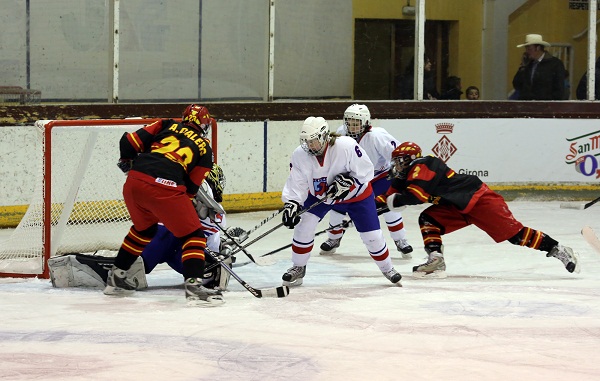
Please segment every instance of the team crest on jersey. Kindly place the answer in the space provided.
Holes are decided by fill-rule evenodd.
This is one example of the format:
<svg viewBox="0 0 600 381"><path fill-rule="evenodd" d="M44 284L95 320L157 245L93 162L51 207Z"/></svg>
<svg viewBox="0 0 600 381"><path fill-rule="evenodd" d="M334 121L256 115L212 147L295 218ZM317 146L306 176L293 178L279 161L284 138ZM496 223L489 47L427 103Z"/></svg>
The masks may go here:
<svg viewBox="0 0 600 381"><path fill-rule="evenodd" d="M314 193L316 197L320 196L325 195L327 188L327 177L321 177L323 178L313 179L313 181Z"/></svg>

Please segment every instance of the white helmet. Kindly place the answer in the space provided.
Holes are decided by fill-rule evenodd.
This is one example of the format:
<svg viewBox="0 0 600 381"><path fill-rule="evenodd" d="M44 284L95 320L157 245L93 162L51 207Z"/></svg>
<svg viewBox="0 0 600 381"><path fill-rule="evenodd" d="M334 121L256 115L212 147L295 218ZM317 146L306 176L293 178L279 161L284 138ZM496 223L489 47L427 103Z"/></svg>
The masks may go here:
<svg viewBox="0 0 600 381"><path fill-rule="evenodd" d="M312 155L317 156L322 154L327 146L327 142L329 137L329 126L326 120L321 117L313 117L311 116L305 120L300 133L300 144L305 151L306 152Z"/></svg>
<svg viewBox="0 0 600 381"><path fill-rule="evenodd" d="M346 131L346 135L351 137L355 139L359 139L364 133L370 130L371 126L370 120L371 116L370 112L366 105L354 104L349 106L344 113L344 123Z"/></svg>

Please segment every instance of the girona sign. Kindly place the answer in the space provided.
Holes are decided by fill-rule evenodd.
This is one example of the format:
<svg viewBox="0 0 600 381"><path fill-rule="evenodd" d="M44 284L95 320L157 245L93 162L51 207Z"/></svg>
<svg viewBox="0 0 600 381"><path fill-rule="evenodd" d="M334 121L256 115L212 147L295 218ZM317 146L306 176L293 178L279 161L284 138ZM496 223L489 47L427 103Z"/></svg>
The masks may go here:
<svg viewBox="0 0 600 381"><path fill-rule="evenodd" d="M585 176L593 176L597 179L600 178L600 149L600 130L583 135L566 139L569 143L569 152L565 157L565 164L574 164L575 170L579 173Z"/></svg>

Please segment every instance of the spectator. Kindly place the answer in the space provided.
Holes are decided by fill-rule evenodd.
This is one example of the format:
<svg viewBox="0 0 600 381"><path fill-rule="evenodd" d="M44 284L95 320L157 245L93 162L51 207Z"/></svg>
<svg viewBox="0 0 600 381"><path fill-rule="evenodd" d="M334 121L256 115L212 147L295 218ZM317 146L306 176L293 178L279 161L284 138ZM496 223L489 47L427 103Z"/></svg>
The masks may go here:
<svg viewBox="0 0 600 381"><path fill-rule="evenodd" d="M569 100L570 98L571 91L571 87L569 75L569 71L567 70L565 70L564 87L564 93L563 100Z"/></svg>
<svg viewBox="0 0 600 381"><path fill-rule="evenodd" d="M550 47L549 43L543 40L542 36L538 34L530 34L526 36L526 42L517 46L518 48L525 47L525 54L519 68L512 81L514 89L519 92L519 100L563 100L565 91L565 68L563 62L549 53L545 51L545 47Z"/></svg>
<svg viewBox="0 0 600 381"><path fill-rule="evenodd" d="M460 90L462 89L461 78L454 76L449 76L446 81L446 88L441 95L439 99L448 100L460 100L461 96L464 93Z"/></svg>
<svg viewBox="0 0 600 381"><path fill-rule="evenodd" d="M466 99L469 100L479 100L480 95L479 90L476 86L469 86L466 90Z"/></svg>
<svg viewBox="0 0 600 381"><path fill-rule="evenodd" d="M425 54L424 59L423 100L435 100L441 98L435 86L435 80L432 69L432 63L428 56ZM414 57L406 68L404 74L400 79L400 83L397 87L397 91L399 95L399 99L414 99Z"/></svg>
<svg viewBox="0 0 600 381"><path fill-rule="evenodd" d="M578 100L588 100L587 91L587 70L580 80L576 89L576 96ZM595 69L595 94L594 99L599 101L600 97L600 57L596 60Z"/></svg>

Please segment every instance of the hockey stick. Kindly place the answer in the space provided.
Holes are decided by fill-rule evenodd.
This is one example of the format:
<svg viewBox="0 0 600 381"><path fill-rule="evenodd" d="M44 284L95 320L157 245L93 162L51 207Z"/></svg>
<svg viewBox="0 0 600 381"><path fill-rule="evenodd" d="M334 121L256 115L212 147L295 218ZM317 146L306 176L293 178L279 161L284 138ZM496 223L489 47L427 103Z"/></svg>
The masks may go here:
<svg viewBox="0 0 600 381"><path fill-rule="evenodd" d="M322 230L316 233L315 232L315 237L323 234L331 230L334 230L339 228L343 228L345 229L354 225L352 221L344 221L341 223ZM292 246L293 244L291 243L277 249L271 251L265 254L260 255L260 257L263 257L271 255L286 249Z"/></svg>
<svg viewBox="0 0 600 381"><path fill-rule="evenodd" d="M221 226L221 224L213 220L212 220L215 225L224 233L226 237L240 249L252 262L260 266L267 266L272 265L277 261L271 260L261 260L260 258L256 259L249 253L248 253L244 247ZM234 255L235 253L230 254Z"/></svg>
<svg viewBox="0 0 600 381"><path fill-rule="evenodd" d="M256 238L252 240L248 243L246 245L242 246L230 254L233 255L237 253L237 252L241 251L261 239L283 226L284 226L283 222L282 222ZM318 201L314 203L310 206L308 208L304 209L297 214L297 216L300 216L306 212L310 211L311 210L319 205L323 203L327 200L327 198L323 198Z"/></svg>
<svg viewBox="0 0 600 381"><path fill-rule="evenodd" d="M328 231L336 229L341 227L342 228L347 228L353 226L353 222L351 221L344 221L341 223L322 230L316 233L315 232L315 237L325 233ZM277 249L275 249L271 251L264 254L260 255L260 257L263 257L271 255L291 247L294 243L290 243ZM245 266L246 265L253 262L246 262L238 264L237 263L237 267Z"/></svg>
<svg viewBox="0 0 600 381"><path fill-rule="evenodd" d="M581 231L581 233L585 240L593 247L596 252L600 253L600 241L596 235L593 229L589 226L584 226Z"/></svg>
<svg viewBox="0 0 600 381"><path fill-rule="evenodd" d="M340 228L344 228L345 229L349 227L353 226L353 221L348 221L346 220L341 223L327 228L315 233L315 237L323 234L328 231L333 230ZM291 243L261 255L259 258L271 255L286 249L294 245ZM377 214L380 215L384 213L389 212L389 209L386 205L377 209ZM245 263L241 263L237 266L239 267L243 266L252 262L246 262Z"/></svg>
<svg viewBox="0 0 600 381"><path fill-rule="evenodd" d="M574 203L562 203L560 204L560 208L567 209L576 209L581 210L586 209L590 207L600 201L600 197L597 198L584 204Z"/></svg>
<svg viewBox="0 0 600 381"><path fill-rule="evenodd" d="M283 210L283 208L278 210L271 215L267 217L260 222L254 227L246 232L246 236L250 236L249 235L257 230L275 217L280 214ZM243 241L244 240L240 241L243 242Z"/></svg>
<svg viewBox="0 0 600 381"><path fill-rule="evenodd" d="M598 202L600 201L600 197L597 198L587 203L583 206L583 209L586 209Z"/></svg>
<svg viewBox="0 0 600 381"><path fill-rule="evenodd" d="M279 298L286 297L289 293L289 286L281 286L272 288L258 289L253 287L248 284L235 273L227 264L223 263L222 259L219 259L215 253L208 249L205 251L226 271L244 287L248 291L253 295L258 298L267 297L274 297Z"/></svg>

